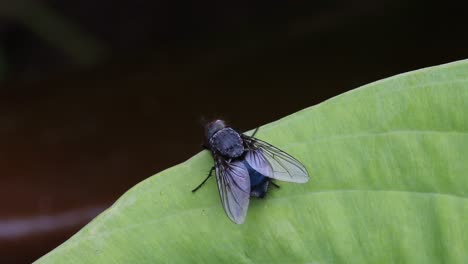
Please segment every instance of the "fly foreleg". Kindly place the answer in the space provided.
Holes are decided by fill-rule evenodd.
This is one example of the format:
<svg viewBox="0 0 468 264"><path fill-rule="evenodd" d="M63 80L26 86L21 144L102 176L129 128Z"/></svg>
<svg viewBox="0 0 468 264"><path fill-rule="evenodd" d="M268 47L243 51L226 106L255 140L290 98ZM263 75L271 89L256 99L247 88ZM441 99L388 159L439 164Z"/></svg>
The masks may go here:
<svg viewBox="0 0 468 264"><path fill-rule="evenodd" d="M204 181L191 191L193 192L197 191L212 175L213 171L215 170L215 166L213 166L210 170L207 177L206 177Z"/></svg>

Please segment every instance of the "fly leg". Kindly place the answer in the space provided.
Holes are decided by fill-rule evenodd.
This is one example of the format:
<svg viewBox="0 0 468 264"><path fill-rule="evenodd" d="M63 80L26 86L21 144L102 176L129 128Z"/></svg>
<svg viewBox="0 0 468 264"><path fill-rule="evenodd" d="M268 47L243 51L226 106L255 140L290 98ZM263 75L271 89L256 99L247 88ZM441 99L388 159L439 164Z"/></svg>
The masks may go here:
<svg viewBox="0 0 468 264"><path fill-rule="evenodd" d="M201 146L202 148L206 150L210 150L209 145L208 147L207 143L203 143Z"/></svg>
<svg viewBox="0 0 468 264"><path fill-rule="evenodd" d="M203 184L212 176L212 172L215 170L215 166L213 166L210 170L208 175L202 183L200 184L194 189L191 191L193 192L197 191L200 187L202 187Z"/></svg>
<svg viewBox="0 0 468 264"><path fill-rule="evenodd" d="M270 183L277 188L279 188L281 187L274 182L270 180Z"/></svg>
<svg viewBox="0 0 468 264"><path fill-rule="evenodd" d="M250 137L254 137L257 132L258 132L259 128L258 126L254 131Z"/></svg>

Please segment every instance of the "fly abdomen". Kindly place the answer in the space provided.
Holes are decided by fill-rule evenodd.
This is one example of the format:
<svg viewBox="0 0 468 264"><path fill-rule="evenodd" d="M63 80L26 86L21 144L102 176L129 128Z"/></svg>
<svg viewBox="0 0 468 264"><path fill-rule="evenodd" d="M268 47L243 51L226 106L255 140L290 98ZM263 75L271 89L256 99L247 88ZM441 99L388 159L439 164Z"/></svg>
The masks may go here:
<svg viewBox="0 0 468 264"><path fill-rule="evenodd" d="M270 179L260 173L252 168L245 160L244 162L243 162L247 169L249 174L250 180L251 190L250 195L254 197L260 198L264 198L265 197L267 192Z"/></svg>

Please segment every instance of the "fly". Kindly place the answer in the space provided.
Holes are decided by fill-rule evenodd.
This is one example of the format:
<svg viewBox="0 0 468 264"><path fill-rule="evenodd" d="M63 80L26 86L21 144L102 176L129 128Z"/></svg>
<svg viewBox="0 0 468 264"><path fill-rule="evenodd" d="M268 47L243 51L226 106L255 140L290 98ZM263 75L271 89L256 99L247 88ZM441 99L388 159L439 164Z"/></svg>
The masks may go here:
<svg viewBox="0 0 468 264"><path fill-rule="evenodd" d="M276 179L276 180L299 183L305 183L310 179L307 170L299 161L288 154L270 144L253 137L258 130L258 127L251 136L245 135L226 125L223 120L216 120L205 125L205 147L211 151L215 164L211 169L205 180L191 192L197 191L212 175L213 171L215 171L219 193L223 207L228 217L237 224L242 224L245 220L249 204L250 197L264 198L270 184L279 187L271 180Z"/></svg>

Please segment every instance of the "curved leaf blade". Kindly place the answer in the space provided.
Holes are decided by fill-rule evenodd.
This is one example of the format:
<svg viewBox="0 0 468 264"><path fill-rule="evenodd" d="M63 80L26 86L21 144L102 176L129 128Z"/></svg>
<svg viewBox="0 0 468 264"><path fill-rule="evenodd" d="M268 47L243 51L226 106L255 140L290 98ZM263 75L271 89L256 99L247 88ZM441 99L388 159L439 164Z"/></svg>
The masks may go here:
<svg viewBox="0 0 468 264"><path fill-rule="evenodd" d="M359 88L265 126L259 130L258 137L277 146L302 161L313 178L306 184L281 183L282 189L271 191L265 200L252 200L245 225L235 225L224 215L214 181L209 182L194 195L190 192L205 176L212 163L211 157L205 151L183 163L160 173L138 184L125 194L112 206L66 242L42 258L36 263L221 263L289 263L293 262L332 263L466 263L468 259L468 160L468 61L461 61L392 77Z"/></svg>

